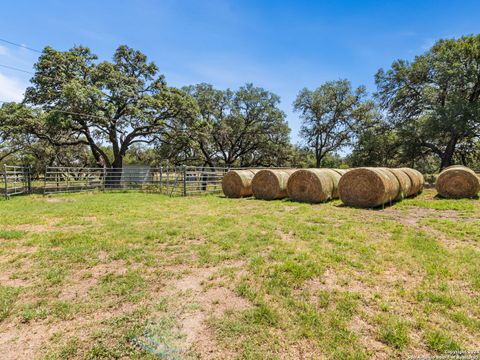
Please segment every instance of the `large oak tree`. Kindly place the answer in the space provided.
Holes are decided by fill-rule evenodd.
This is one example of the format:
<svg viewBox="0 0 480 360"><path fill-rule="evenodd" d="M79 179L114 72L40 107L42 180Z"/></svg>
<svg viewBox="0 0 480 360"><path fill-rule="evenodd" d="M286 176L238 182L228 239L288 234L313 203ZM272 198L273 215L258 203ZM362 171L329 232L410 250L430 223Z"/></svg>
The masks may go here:
<svg viewBox="0 0 480 360"><path fill-rule="evenodd" d="M199 109L198 119L192 123L177 123L179 131L172 131L169 135L164 137L162 148L168 155L180 154L182 161L191 161L212 166L216 165L237 166L277 166L285 164L291 151L289 136L290 129L285 119L285 114L278 108L279 100L278 96L262 88L248 84L235 91L229 90L219 90L208 84L200 84L184 88L197 102Z"/></svg>
<svg viewBox="0 0 480 360"><path fill-rule="evenodd" d="M97 57L86 47L74 47L68 51L62 52L49 47L45 48L35 66L36 72L31 81L33 85L26 90L25 103L42 108L46 115L38 118L39 124L30 128L39 136L58 146L88 145L98 165L110 168L121 168L128 149L135 144L152 142L159 137L177 120L194 119L197 112L196 102L181 90L168 86L154 63L148 61L145 55L126 46L120 46L115 52L112 62L107 61L99 62ZM112 148L112 156L104 150L105 146Z"/></svg>
<svg viewBox="0 0 480 360"><path fill-rule="evenodd" d="M316 161L316 166L320 167L325 156L334 153L351 144L354 137L356 128L371 117L374 104L370 101L365 99L366 91L364 87L359 87L353 91L349 80L328 81L315 90L302 89L294 102L294 110L300 113L302 124L300 135L304 139L306 146L314 152Z"/></svg>
<svg viewBox="0 0 480 360"><path fill-rule="evenodd" d="M400 60L395 61L387 71L380 69L376 75L378 90L377 95L391 122L394 126L405 147L414 146L435 154L440 160L440 169L451 165L457 152L477 141L480 134L480 34L454 39L440 40L426 53L417 57L411 62Z"/></svg>

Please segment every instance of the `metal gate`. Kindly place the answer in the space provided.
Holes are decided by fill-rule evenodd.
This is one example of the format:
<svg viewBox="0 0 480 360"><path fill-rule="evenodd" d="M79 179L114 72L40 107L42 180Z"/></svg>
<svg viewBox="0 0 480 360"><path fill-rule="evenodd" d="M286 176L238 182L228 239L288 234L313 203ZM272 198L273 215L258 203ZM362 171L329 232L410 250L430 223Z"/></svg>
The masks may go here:
<svg viewBox="0 0 480 360"><path fill-rule="evenodd" d="M153 167L143 166L127 167L121 168L89 168L67 167L46 167L44 182L44 194L49 194L70 192L93 191L126 190L137 190L167 194L172 196L177 195L185 196L206 193L221 192L221 180L229 168L221 167L168 166Z"/></svg>
<svg viewBox="0 0 480 360"><path fill-rule="evenodd" d="M7 198L11 196L23 194L27 194L31 192L31 168L28 166L14 166L4 165L4 169L3 176L4 181L3 192L5 197Z"/></svg>

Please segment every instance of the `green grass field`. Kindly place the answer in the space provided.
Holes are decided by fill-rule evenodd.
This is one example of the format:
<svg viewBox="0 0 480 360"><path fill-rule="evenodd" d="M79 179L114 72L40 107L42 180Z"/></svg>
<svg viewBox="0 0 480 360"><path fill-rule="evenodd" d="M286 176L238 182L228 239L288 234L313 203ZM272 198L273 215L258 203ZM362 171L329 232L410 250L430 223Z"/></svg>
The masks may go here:
<svg viewBox="0 0 480 360"><path fill-rule="evenodd" d="M405 200L383 210L364 210L345 207L338 201L314 206L284 201L233 200L218 196L178 197L138 193L106 193L19 197L0 201L0 351L2 359L34 358L57 359L73 358L88 359L118 358L149 359L241 358L250 359L391 359L423 354L442 354L450 350L471 350L480 348L480 200L437 200L429 189L416 199Z"/></svg>

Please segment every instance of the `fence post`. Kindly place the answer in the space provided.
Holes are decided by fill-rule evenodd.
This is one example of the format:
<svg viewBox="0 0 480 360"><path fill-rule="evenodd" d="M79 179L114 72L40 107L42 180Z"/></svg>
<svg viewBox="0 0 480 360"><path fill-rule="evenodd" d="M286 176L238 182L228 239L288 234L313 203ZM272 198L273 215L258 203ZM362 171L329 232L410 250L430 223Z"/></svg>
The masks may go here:
<svg viewBox="0 0 480 360"><path fill-rule="evenodd" d="M103 168L103 182L102 191L105 192L105 188L106 178L107 174L105 166Z"/></svg>
<svg viewBox="0 0 480 360"><path fill-rule="evenodd" d="M46 195L47 187L47 177L48 171L48 167L46 164L45 168L44 177L44 186L43 193L44 197Z"/></svg>
<svg viewBox="0 0 480 360"><path fill-rule="evenodd" d="M183 165L183 196L186 196L187 194L187 174L186 167L187 166Z"/></svg>
<svg viewBox="0 0 480 360"><path fill-rule="evenodd" d="M163 191L162 182L163 171L163 167L161 165L159 170L160 172L159 184L160 182L159 187L160 193L164 192Z"/></svg>
<svg viewBox="0 0 480 360"><path fill-rule="evenodd" d="M31 181L31 165L28 165L26 171L27 169L27 193L30 194L31 194L32 190Z"/></svg>
<svg viewBox="0 0 480 360"><path fill-rule="evenodd" d="M167 162L166 171L167 169L166 176L166 183L167 193L170 185L170 175L169 170L170 172L169 164L168 160Z"/></svg>
<svg viewBox="0 0 480 360"><path fill-rule="evenodd" d="M3 175L4 177L4 182L5 194L5 198L8 199L8 186L7 173L7 169L5 163L3 167L4 169Z"/></svg>

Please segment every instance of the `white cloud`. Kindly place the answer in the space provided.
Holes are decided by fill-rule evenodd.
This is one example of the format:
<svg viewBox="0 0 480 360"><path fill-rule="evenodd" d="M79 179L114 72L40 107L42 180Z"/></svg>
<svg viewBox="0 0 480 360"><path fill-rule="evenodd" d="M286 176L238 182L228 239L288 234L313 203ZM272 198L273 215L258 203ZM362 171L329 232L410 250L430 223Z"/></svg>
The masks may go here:
<svg viewBox="0 0 480 360"><path fill-rule="evenodd" d="M23 94L25 90L26 86L21 82L16 79L12 78L0 73L0 101L21 101L23 98Z"/></svg>

